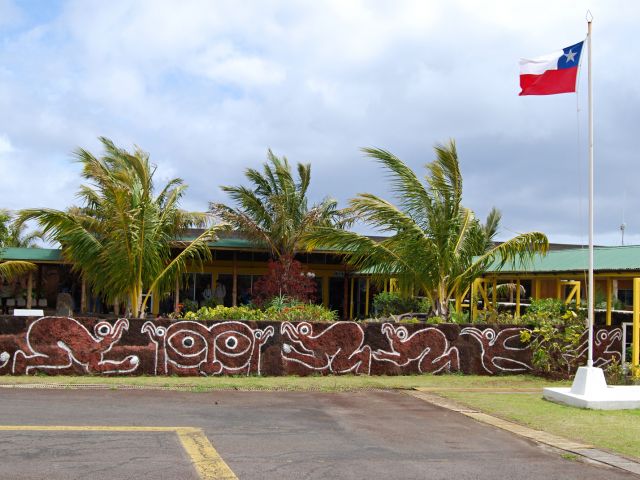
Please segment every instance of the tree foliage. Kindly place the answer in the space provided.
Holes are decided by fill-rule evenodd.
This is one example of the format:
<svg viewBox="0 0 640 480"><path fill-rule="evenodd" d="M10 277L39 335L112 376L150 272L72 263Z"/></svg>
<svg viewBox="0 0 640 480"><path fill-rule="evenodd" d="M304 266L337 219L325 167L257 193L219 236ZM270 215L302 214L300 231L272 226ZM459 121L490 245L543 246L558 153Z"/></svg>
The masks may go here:
<svg viewBox="0 0 640 480"><path fill-rule="evenodd" d="M306 303L314 302L316 300L317 286L314 277L305 271L301 263L288 256L284 256L276 260L270 260L268 264L268 273L260 278L255 284L253 300L258 305L262 305L275 297L285 297Z"/></svg>
<svg viewBox="0 0 640 480"><path fill-rule="evenodd" d="M37 240L42 238L42 233L39 231L28 232L26 224L17 221L9 210L4 209L0 209L0 248L4 247L27 248L37 248Z"/></svg>
<svg viewBox="0 0 640 480"><path fill-rule="evenodd" d="M186 212L178 207L186 187L180 178L169 180L157 194L154 185L155 166L150 163L148 154L137 147L132 153L120 148L109 139L100 137L105 153L100 157L96 157L85 149L79 149L74 153L82 168L82 176L88 183L81 186L77 195L82 205L62 211L47 208L22 210L19 217L20 222L37 221L46 237L60 243L64 257L71 261L75 270L82 273L95 292L102 294L110 301L129 299L132 316L140 316L144 311L148 297L142 294L147 291L162 292L170 290L190 261L198 262L211 257L207 243L220 227L209 227L206 214ZM200 236L191 242L179 240L190 227L208 227Z"/></svg>
<svg viewBox="0 0 640 480"><path fill-rule="evenodd" d="M350 252L346 259L356 270L364 270L380 281L390 277L396 277L401 294L408 295L419 292L430 299L434 315L448 318L450 300L460 293L488 268L492 262L498 261L500 266L517 261L526 262L536 253L546 253L548 241L545 235L539 232L524 233L497 245L492 242L498 228L501 213L493 208L485 224L481 223L471 210L462 205L462 180L455 143L452 139L448 144L435 146L436 160L426 165L427 173L424 182L400 159L386 150L371 148L364 149L365 153L383 166L388 173L389 184L396 200L395 204L371 193L362 193L350 201L349 214L369 227L389 236L380 242L354 232L323 226L317 228L306 237L310 248L319 246Z"/></svg>
<svg viewBox="0 0 640 480"><path fill-rule="evenodd" d="M35 247L35 240L41 237L40 232L25 233L25 226L15 222L13 216L9 210L4 209L0 209L0 277L9 280L18 277L36 269L36 265L30 262L13 260L9 261L2 261L3 255L3 249L7 247Z"/></svg>
<svg viewBox="0 0 640 480"><path fill-rule="evenodd" d="M231 197L236 206L232 207L221 203L210 203L210 211L224 222L229 224L258 245L266 248L270 251L273 258L292 257L301 248L303 236L313 228L319 226L332 226L340 223L341 213L335 200L328 198L309 206L308 191L311 179L311 165L297 163L297 178L294 178L291 167L286 157L279 158L268 150L268 160L263 165L262 171L250 168L245 171L245 176L252 186L224 186L220 188Z"/></svg>

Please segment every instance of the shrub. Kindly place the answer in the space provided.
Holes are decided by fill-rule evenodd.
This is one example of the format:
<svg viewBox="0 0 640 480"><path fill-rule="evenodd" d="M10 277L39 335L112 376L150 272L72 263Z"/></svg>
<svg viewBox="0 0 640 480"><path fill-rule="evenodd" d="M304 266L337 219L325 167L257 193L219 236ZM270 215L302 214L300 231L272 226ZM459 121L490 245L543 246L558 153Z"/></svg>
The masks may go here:
<svg viewBox="0 0 640 480"><path fill-rule="evenodd" d="M449 321L452 323L465 324L470 322L470 315L468 310L459 312L451 309L449 317Z"/></svg>
<svg viewBox="0 0 640 480"><path fill-rule="evenodd" d="M584 327L584 320L586 317L586 311L581 309L576 310L574 305L567 305L561 300L550 298L546 299L532 300L530 305L527 309L526 313L522 316L522 323L534 325L538 326L550 323L554 325L562 325L566 323L567 319L575 319L576 322L582 322Z"/></svg>
<svg viewBox="0 0 640 480"><path fill-rule="evenodd" d="M394 292L382 292L375 295L373 302L374 310L378 316L387 317L394 315L398 315L406 313L427 313L431 310L431 306L429 300L423 297L403 297Z"/></svg>
<svg viewBox="0 0 640 480"><path fill-rule="evenodd" d="M195 312L198 310L199 306L197 301L189 300L191 299L186 299L182 301L183 308L182 306L182 312L185 313L191 312Z"/></svg>
<svg viewBox="0 0 640 480"><path fill-rule="evenodd" d="M231 307L217 306L215 307L202 307L196 312L188 312L184 315L184 319L189 320L236 320L255 321L266 320L264 312L258 309L254 309L244 306Z"/></svg>
<svg viewBox="0 0 640 480"><path fill-rule="evenodd" d="M560 317L550 316L548 312L538 312L536 318L537 326L531 330L521 330L520 337L522 343L530 345L532 352L532 363L535 371L539 373L560 373L566 376L570 375L577 367L580 359L577 355L582 336L585 331L584 319L572 310L568 310Z"/></svg>
<svg viewBox="0 0 640 480"><path fill-rule="evenodd" d="M474 323L506 324L509 325L517 325L523 323L523 319L516 317L513 313L509 312L501 312L493 310L483 311L478 312L478 316Z"/></svg>
<svg viewBox="0 0 640 480"><path fill-rule="evenodd" d="M227 307L222 306L210 307L202 307L196 312L191 311L186 313L183 318L186 320L204 320L212 321L233 320L256 321L298 321L321 322L332 322L337 320L337 313L327 309L320 305L300 303L290 299L288 303L272 305L265 310L253 308L247 306Z"/></svg>
<svg viewBox="0 0 640 480"><path fill-rule="evenodd" d="M264 313L267 320L282 321L289 321L293 322L297 321L320 322L333 322L338 319L336 311L330 310L321 305L300 303L299 304L282 308L274 306L268 307Z"/></svg>

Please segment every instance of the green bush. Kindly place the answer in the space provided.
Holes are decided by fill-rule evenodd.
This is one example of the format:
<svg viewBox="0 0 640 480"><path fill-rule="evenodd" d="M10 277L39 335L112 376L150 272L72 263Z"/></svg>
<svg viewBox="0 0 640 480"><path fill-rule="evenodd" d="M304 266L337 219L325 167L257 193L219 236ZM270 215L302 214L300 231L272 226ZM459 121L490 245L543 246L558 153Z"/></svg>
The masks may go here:
<svg viewBox="0 0 640 480"><path fill-rule="evenodd" d="M463 311L459 312L452 309L453 310L450 310L449 318L449 322L453 323L462 324L470 323L470 318L469 311Z"/></svg>
<svg viewBox="0 0 640 480"><path fill-rule="evenodd" d="M288 321L293 322L297 321L320 322L333 322L338 319L337 312L328 309L321 305L300 303L296 305L280 308L276 306L272 306L267 308L264 313L267 320L280 321Z"/></svg>
<svg viewBox="0 0 640 480"><path fill-rule="evenodd" d="M231 307L217 306L215 307L202 307L196 312L188 312L184 315L184 319L189 320L236 320L255 321L266 320L264 312L260 310L251 308L244 306Z"/></svg>
<svg viewBox="0 0 640 480"><path fill-rule="evenodd" d="M522 323L533 325L542 325L549 323L556 325L561 325L565 323L567 318L576 318L576 321L583 321L586 316L586 311L581 309L576 310L574 304L566 305L562 300L550 298L545 299L533 300L522 317ZM567 316L569 312L571 315Z"/></svg>
<svg viewBox="0 0 640 480"><path fill-rule="evenodd" d="M574 310L567 310L562 316L550 315L550 312L540 311L536 313L536 326L531 330L522 330L520 336L522 343L530 345L532 352L532 363L535 371L543 374L558 373L568 376L577 368L579 359L576 355L585 327L584 320Z"/></svg>
<svg viewBox="0 0 640 480"><path fill-rule="evenodd" d="M197 312L199 307L198 302L188 299L186 299L181 302L183 306L182 310L185 314L191 312Z"/></svg>
<svg viewBox="0 0 640 480"><path fill-rule="evenodd" d="M513 313L509 312L498 312L494 310L487 311L480 311L474 323L481 323L514 325L518 325L524 323L522 318L516 317Z"/></svg>
<svg viewBox="0 0 640 480"><path fill-rule="evenodd" d="M529 315L556 316L559 320L567 311L568 307L562 300L553 298L547 298L543 299L531 299L529 307L527 307L526 314Z"/></svg>
<svg viewBox="0 0 640 480"><path fill-rule="evenodd" d="M203 307L195 312L191 311L186 313L183 318L186 320L199 320L212 321L233 320L256 321L297 321L320 322L332 322L337 320L337 313L327 309L320 305L302 303L294 301L280 303L276 302L264 310L247 306L227 307L222 306L210 307Z"/></svg>
<svg viewBox="0 0 640 480"><path fill-rule="evenodd" d="M294 298L284 295L280 295L278 296L272 297L269 301L264 303L264 309L273 308L277 310L280 310L300 305L304 303Z"/></svg>
<svg viewBox="0 0 640 480"><path fill-rule="evenodd" d="M377 316L388 317L392 315L398 315L406 313L427 313L431 310L431 306L429 300L423 297L403 297L399 294L394 292L381 292L374 296L373 304L374 310Z"/></svg>

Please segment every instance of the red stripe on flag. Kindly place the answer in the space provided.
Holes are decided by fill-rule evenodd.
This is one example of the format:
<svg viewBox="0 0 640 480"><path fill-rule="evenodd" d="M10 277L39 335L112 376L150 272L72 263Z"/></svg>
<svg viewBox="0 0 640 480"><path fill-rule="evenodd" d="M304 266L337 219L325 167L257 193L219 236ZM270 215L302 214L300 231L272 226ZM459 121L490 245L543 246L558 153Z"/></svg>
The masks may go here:
<svg viewBox="0 0 640 480"><path fill-rule="evenodd" d="M522 89L519 96L532 95L547 95L576 92L576 80L578 67L571 68L556 70L548 70L540 75L525 74L520 76L520 85Z"/></svg>

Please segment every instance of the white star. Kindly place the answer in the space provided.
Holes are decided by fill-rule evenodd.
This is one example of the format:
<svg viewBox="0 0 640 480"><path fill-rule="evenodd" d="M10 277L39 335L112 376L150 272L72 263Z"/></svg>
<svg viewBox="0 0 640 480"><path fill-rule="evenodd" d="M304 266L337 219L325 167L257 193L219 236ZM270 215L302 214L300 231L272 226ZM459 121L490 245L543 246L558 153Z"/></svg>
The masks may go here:
<svg viewBox="0 0 640 480"><path fill-rule="evenodd" d="M573 62L575 61L575 57L577 53L578 52L572 52L572 50L571 50L567 53L563 55L566 57L567 64L569 62Z"/></svg>

